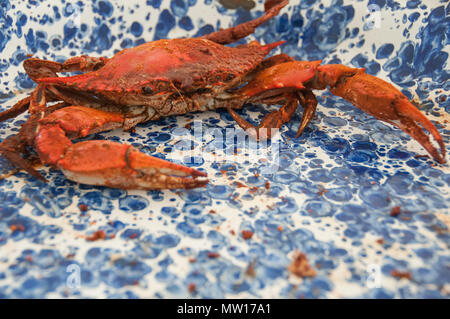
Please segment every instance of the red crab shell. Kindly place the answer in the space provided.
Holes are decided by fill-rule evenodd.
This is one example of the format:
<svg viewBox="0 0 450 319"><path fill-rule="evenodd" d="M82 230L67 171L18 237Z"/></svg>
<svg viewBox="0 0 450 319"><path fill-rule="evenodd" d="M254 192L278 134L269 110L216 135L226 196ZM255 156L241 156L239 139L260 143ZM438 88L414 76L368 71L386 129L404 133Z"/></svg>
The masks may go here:
<svg viewBox="0 0 450 319"><path fill-rule="evenodd" d="M98 92L127 92L137 94L155 94L160 92L173 91L174 87L183 91L189 91L214 87L218 90L229 82L239 80L258 65L271 50L285 41L282 41L262 46L257 42L237 47L227 47L205 39L172 39L146 43L136 47L120 51L101 68L96 71L70 77L46 78L38 79L42 83L49 83L69 87L80 90Z"/></svg>
<svg viewBox="0 0 450 319"><path fill-rule="evenodd" d="M233 48L224 46L252 34L256 27L278 14L289 1L267 0L265 4L266 14L256 19L228 29L211 33L203 38L160 40L121 51L110 59L85 56L74 57L62 63L34 58L24 61L24 67L28 75L39 84L30 96L20 101L9 110L0 113L0 121L16 116L28 109L30 116L18 133L0 143L0 153L21 169L25 169L35 177L45 180L21 154L28 155L28 146L34 146L42 162L59 167L69 179L82 183L132 189L171 189L204 187L209 181L197 177L206 177L206 173L144 154L130 145L109 141L95 140L72 143L71 139L117 128L129 129L140 123L171 115L225 108L239 126L258 139L271 137L272 128L279 128L294 117L298 104L305 108L296 137L300 135L314 116L318 102L312 91L329 88L332 93L345 99L374 117L397 126L417 140L438 163L445 163L446 151L444 141L431 121L424 115L394 86L359 69L337 64L320 65L322 61L296 61L283 53L266 59L266 55L283 41L263 46L255 42ZM280 109L268 113L256 126L243 119L235 110L250 102L269 104L283 104ZM59 72L79 71L88 73L70 77L58 77ZM425 132L429 133L439 145L440 153ZM50 106L46 103L63 101Z"/></svg>

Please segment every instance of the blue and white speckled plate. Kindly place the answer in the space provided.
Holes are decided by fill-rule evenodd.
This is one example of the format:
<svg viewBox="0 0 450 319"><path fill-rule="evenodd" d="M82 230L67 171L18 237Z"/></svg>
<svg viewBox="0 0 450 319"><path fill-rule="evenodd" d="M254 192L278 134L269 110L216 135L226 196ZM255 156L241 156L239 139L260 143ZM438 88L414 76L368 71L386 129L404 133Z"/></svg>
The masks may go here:
<svg viewBox="0 0 450 319"><path fill-rule="evenodd" d="M185 157L175 146L185 139L175 130L195 120L204 129L235 127L235 123L225 111L172 117L138 126L134 133L110 132L95 136L134 144L147 153L206 170L211 181L207 188L187 191L126 191L80 185L70 182L58 171L46 168L41 170L50 181L47 185L21 172L0 181L0 298L56 297L175 298L195 297L334 298L350 297L363 298L450 298L449 188L450 176L448 165L438 165L428 158L414 156L426 152L406 134L369 116L328 92L318 92L320 105L316 117L299 139L294 138L302 112L280 130L280 169L272 174L262 174L262 161L247 161L238 155L235 162L217 163L212 156ZM366 68L367 72L393 82L410 98L421 102L422 110L434 121L448 147L450 133L448 124L449 98L450 7L447 1L339 0L296 0L247 40L256 39L264 43L287 40L280 50L298 59L315 60ZM249 11L252 1L182 0L95 0L91 1L47 0L0 0L0 92L1 110L8 108L31 91L34 84L25 74L21 65L27 54L60 61L75 55L111 56L118 50L156 39L199 35L246 21L263 14L262 0ZM317 276L300 279L287 270L296 251L304 252ZM0 141L16 132L25 119L24 115L0 124ZM211 136L205 135L196 139L195 148L210 156L215 148ZM248 106L240 114L255 121L271 110L258 106ZM87 241L99 229L107 234L106 240ZM4 173L12 167L0 157L0 169ZM237 9L225 9L222 4L245 3ZM402 208L399 217L389 216L395 206ZM252 231L253 236L245 241L242 230ZM79 204L87 204L88 212L80 211Z"/></svg>

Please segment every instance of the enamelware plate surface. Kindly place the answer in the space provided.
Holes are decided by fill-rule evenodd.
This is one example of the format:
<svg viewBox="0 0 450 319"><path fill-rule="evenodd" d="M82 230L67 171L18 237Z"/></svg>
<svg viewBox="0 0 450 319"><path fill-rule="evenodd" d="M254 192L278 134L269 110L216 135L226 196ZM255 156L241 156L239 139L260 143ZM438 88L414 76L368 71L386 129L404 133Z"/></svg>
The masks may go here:
<svg viewBox="0 0 450 319"><path fill-rule="evenodd" d="M317 92L319 104L315 118L300 138L294 138L302 113L301 107L291 123L282 127L278 138L259 152L254 149L237 150L220 157L234 143L215 138L213 128L224 134L238 126L225 111L188 114L139 125L133 133L118 130L89 137L131 143L144 152L206 171L210 180L207 188L185 191L128 191L74 184L56 169L40 168L50 183L45 184L21 172L0 181L0 298L90 297L99 298L249 298L412 298L448 298L450 293L449 212L450 170L428 158L417 142L391 125L378 121L327 91ZM420 108L436 125L449 148L449 68L450 8L447 1L391 0L336 1L294 0L275 18L244 41L258 40L263 43L286 40L274 53L284 52L300 60L321 60L325 63L340 63L355 67L365 67L367 72L392 82L410 98L420 103ZM192 37L238 24L263 14L263 1L171 0L96 0L92 1L2 0L0 4L0 106L3 111L31 92L35 84L25 74L21 63L28 55L60 61L76 55L109 56L122 49L160 38ZM300 279L287 270L297 251L305 254L317 276ZM255 123L274 108L248 104L239 114ZM0 141L17 132L27 115L0 123ZM279 154L277 169L267 170L266 152ZM93 241L88 239L99 230L105 231L106 239ZM7 173L12 167L0 157L0 172ZM182 151L182 143L192 143L194 152ZM401 213L395 217L389 213L398 205ZM244 240L242 230L253 236ZM88 211L80 210L80 205L87 205Z"/></svg>

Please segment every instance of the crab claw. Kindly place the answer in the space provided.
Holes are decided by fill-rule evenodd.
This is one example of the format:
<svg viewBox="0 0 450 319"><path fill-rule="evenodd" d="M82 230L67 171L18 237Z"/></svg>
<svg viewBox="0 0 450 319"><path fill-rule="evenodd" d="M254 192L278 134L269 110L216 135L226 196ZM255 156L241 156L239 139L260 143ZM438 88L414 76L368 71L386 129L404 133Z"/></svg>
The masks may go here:
<svg viewBox="0 0 450 319"><path fill-rule="evenodd" d="M365 73L364 69L353 68L338 64L320 65L322 61L292 61L274 65L259 72L247 85L237 91L248 98L270 96L271 92L285 92L296 91L300 103L304 108L303 119L296 135L298 137L313 117L316 109L317 101L312 93L311 89L321 90L329 87L332 93L345 99L362 110L378 119L389 123L398 127L420 143L438 163L445 163L446 150L443 140L433 123L414 106L397 88L385 81L374 76ZM262 126L275 125L277 128L291 119L293 112L289 112L285 119L275 113L262 121ZM237 116L235 112L229 112L244 129L250 125ZM429 137L423 129L429 132L439 146L440 152L432 143Z"/></svg>
<svg viewBox="0 0 450 319"><path fill-rule="evenodd" d="M125 120L122 114L93 109L81 106L70 106L58 110L39 120L38 132L34 140L35 146L40 158L44 163L53 165L62 170L66 177L76 182L87 184L127 189L167 189L192 188L205 186L209 180L203 179L197 179L197 177L206 177L205 173L142 153L132 146L111 141L95 140L80 142L73 144L70 139L83 137L96 132L106 131L112 129L122 127Z"/></svg>
<svg viewBox="0 0 450 319"><path fill-rule="evenodd" d="M317 74L317 68L320 64L321 60L316 61L295 61L278 64L263 70L258 74L245 86L240 89L239 92L244 95L249 97L257 95L269 90L280 89L295 89L299 90L305 88L304 83L312 79Z"/></svg>
<svg viewBox="0 0 450 319"><path fill-rule="evenodd" d="M385 121L401 129L420 143L437 162L441 163L445 163L445 156L446 152L444 143L441 136L436 128L430 120L424 115L397 89L392 85L383 80L371 75L365 73L365 69L356 69L340 65L330 65L318 66L318 75L315 79L324 84L329 85L332 93L349 101L362 110L378 119ZM440 153L431 142L428 135L423 131L422 126L425 130L429 131L440 147Z"/></svg>
<svg viewBox="0 0 450 319"><path fill-rule="evenodd" d="M144 189L148 190L159 189L185 189L205 186L209 181L205 179L197 179L197 177L204 177L207 175L200 171L147 155L128 145L110 141L93 140L74 144L68 148L62 159L57 162L57 166L62 170L66 177L76 182L93 185L101 185L111 187L127 189Z"/></svg>

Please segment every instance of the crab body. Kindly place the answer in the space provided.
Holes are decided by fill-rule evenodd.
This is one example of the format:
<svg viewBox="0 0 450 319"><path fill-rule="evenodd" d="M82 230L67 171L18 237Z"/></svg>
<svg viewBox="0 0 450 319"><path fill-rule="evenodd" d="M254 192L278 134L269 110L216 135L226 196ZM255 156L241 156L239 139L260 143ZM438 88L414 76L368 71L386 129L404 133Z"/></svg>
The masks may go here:
<svg viewBox="0 0 450 319"><path fill-rule="evenodd" d="M235 47L224 46L252 33L256 27L279 13L288 1L269 0L265 2L266 15L230 29L222 30L200 38L186 39L158 40L120 51L113 58L78 56L61 63L31 58L23 63L28 74L38 85L31 95L0 115L0 120L13 117L29 108L30 116L18 134L5 140L0 146L0 152L12 162L39 178L44 179L19 153L26 153L28 145L35 148L42 162L60 168L68 178L81 183L136 189L188 188L204 186L208 181L197 177L205 177L206 173L141 153L131 146L108 141L86 141L73 144L71 140L94 133L117 128L130 129L139 123L173 115L225 108L241 127L257 139L271 138L271 128L278 128L291 120L299 104L304 108L303 115L297 134L297 138L313 118L318 103L312 90L329 88L332 93L345 99L377 118L397 126L413 137L439 162L445 163L445 147L437 129L401 92L387 82L365 73L363 69L352 68L342 65L322 65L320 61L296 61L287 55L281 54L266 58L269 52L284 41L261 46L257 41ZM268 114L257 127L251 124L234 112L248 102L271 104L283 104L281 108ZM440 146L440 154L419 125L429 131ZM81 71L85 73L67 77L58 77L59 72ZM47 102L61 101L57 104L47 107Z"/></svg>
<svg viewBox="0 0 450 319"><path fill-rule="evenodd" d="M83 74L70 77L54 77L38 79L38 83L52 84L59 88L69 90L75 93L82 93L98 97L115 105L147 107L153 109L155 117L172 115L217 108L214 99L220 100L220 94L229 89L241 83L245 76L263 61L264 57L275 47L283 42L262 46L257 43L253 43L235 48L221 45L206 39L174 39L170 40L159 40L121 51L108 61L100 69ZM184 103L173 104L182 95ZM197 99L200 94L206 97Z"/></svg>

